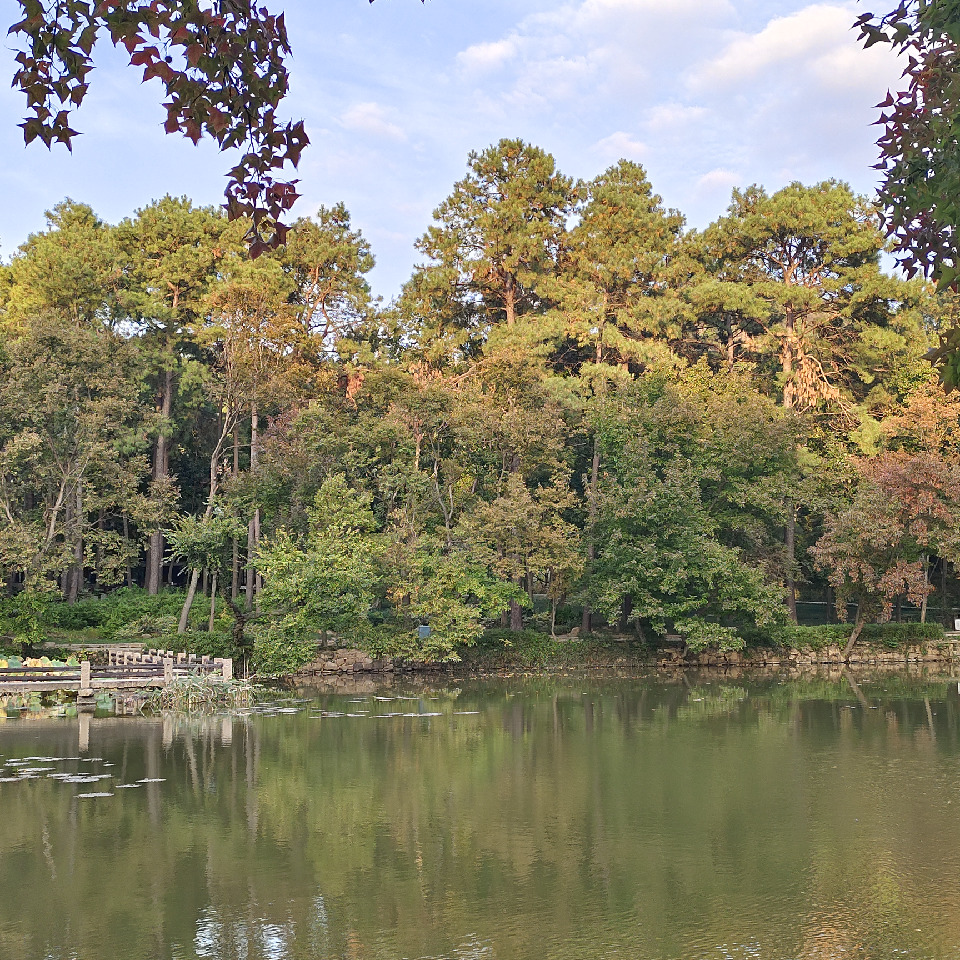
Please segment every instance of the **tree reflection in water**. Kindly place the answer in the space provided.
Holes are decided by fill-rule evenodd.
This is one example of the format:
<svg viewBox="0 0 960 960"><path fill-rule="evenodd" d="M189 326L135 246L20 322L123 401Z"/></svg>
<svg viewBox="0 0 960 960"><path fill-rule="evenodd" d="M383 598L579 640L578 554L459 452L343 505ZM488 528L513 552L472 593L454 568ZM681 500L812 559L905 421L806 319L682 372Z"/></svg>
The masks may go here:
<svg viewBox="0 0 960 960"><path fill-rule="evenodd" d="M369 693L318 694L313 701L227 718L94 719L88 730L91 760L60 764L63 771L84 765L111 773L115 784L154 780L104 799L76 800L80 788L45 777L0 785L0 957L244 958L413 957L501 958L674 957L836 958L956 957L960 936L960 827L952 813L960 804L960 717L955 684L894 680L758 682L690 677L687 682L561 677L490 682L402 692L412 700L377 700ZM78 721L34 719L0 723L0 757L78 756ZM380 716L392 713L439 713L440 717Z"/></svg>

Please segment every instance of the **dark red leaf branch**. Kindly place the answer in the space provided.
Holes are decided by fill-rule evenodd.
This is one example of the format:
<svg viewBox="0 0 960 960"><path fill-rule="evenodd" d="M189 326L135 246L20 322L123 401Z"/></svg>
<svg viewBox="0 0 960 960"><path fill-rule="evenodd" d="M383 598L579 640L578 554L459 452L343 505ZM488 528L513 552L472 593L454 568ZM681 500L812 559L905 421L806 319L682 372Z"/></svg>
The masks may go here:
<svg viewBox="0 0 960 960"><path fill-rule="evenodd" d="M166 132L180 132L195 143L205 136L213 139L222 150L241 149L240 161L228 173L226 208L231 219L247 217L251 225L247 238L252 256L283 243L286 230L282 220L297 198L296 181L278 179L277 172L289 163L295 168L308 141L303 122L281 122L275 113L289 86L285 58L290 52L284 18L245 0L18 0L24 17L8 30L21 41L13 83L27 96L27 115L21 125L26 144L38 138L49 147L58 141L70 149L77 132L70 125L70 116L86 96L96 40L104 30L114 45L126 49L131 65L143 69L143 81L157 79L165 86Z"/></svg>

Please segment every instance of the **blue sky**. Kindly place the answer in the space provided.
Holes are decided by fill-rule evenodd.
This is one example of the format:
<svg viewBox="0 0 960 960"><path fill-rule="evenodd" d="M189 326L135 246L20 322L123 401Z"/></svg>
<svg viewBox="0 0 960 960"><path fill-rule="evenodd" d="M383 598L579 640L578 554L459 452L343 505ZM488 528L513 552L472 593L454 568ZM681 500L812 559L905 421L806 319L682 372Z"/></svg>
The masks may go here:
<svg viewBox="0 0 960 960"><path fill-rule="evenodd" d="M378 263L371 277L375 292L391 298L418 259L412 243L428 225L432 211L464 173L467 154L505 137L520 137L553 153L562 172L590 179L621 157L643 162L657 191L694 226L704 226L725 210L732 187L759 182L773 190L793 180L844 179L865 194L876 184L875 105L901 70L886 49L861 50L850 24L865 7L855 2L808 3L784 0L429 0L267 0L272 9L284 9L294 52L288 114L305 119L312 142L299 168L303 196L294 213L303 216L342 199L371 243ZM21 98L4 83L0 84L0 188L0 256L8 257L30 232L44 228L44 211L66 196L90 203L105 220L116 221L164 193L188 195L200 203L220 203L229 161L210 147L163 135L158 85L144 84L108 46L102 46L90 93L73 125L83 132L72 153L21 144ZM11 77L14 66L9 41L2 50L2 70ZM14 0L0 0L8 24L16 18Z"/></svg>

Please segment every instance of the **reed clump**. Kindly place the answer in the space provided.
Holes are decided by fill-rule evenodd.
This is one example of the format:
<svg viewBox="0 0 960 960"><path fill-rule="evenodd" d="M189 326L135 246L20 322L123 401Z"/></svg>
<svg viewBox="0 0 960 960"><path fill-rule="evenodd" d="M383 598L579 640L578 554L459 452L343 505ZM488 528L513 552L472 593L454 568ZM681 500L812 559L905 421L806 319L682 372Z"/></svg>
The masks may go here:
<svg viewBox="0 0 960 960"><path fill-rule="evenodd" d="M162 688L155 691L146 704L147 708L188 712L207 712L251 706L257 701L256 686L245 679L225 680L217 676L205 675L177 676Z"/></svg>

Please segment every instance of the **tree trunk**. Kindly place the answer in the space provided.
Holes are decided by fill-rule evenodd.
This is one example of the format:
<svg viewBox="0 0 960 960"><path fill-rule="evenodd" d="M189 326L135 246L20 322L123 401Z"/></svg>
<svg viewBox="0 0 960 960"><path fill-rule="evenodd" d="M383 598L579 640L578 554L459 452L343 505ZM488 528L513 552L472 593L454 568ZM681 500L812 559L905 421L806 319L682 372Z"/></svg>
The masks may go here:
<svg viewBox="0 0 960 960"><path fill-rule="evenodd" d="M842 658L845 663L849 660L849 656L863 629L865 622L860 615L859 604L858 609L853 630L849 639L842 652Z"/></svg>
<svg viewBox="0 0 960 960"><path fill-rule="evenodd" d="M255 568L256 551L260 536L260 509L256 505L252 519L248 523L247 554L246 600L246 610L252 610L258 578ZM251 475L256 473L258 462L258 406L254 403L251 408L251 428L250 469Z"/></svg>
<svg viewBox="0 0 960 960"><path fill-rule="evenodd" d="M196 592L199 579L199 571L195 569L191 572L191 576L186 597L181 612L177 630L178 634L183 634L186 630L189 618L190 611Z"/></svg>
<svg viewBox="0 0 960 960"><path fill-rule="evenodd" d="M245 609L249 612L253 607L255 577L255 573L253 567L253 559L255 550L254 531L254 526L252 518L248 525L247 538L247 558L245 590Z"/></svg>
<svg viewBox="0 0 960 960"><path fill-rule="evenodd" d="M630 622L630 618L633 608L633 601L631 595L627 595L623 599L621 607L621 613L618 628L621 633L625 633L629 630Z"/></svg>
<svg viewBox="0 0 960 960"><path fill-rule="evenodd" d="M516 282L513 274L507 274L505 282L503 295L506 320L508 327L513 327L515 320L516 298Z"/></svg>
<svg viewBox="0 0 960 960"><path fill-rule="evenodd" d="M789 501L787 505L787 517L785 537L786 582L785 587L786 601L789 614L793 622L797 623L797 595L794 569L796 550L796 508L793 502Z"/></svg>
<svg viewBox="0 0 960 960"><path fill-rule="evenodd" d="M68 571L67 594L67 601L71 606L77 602L83 578L84 547L83 542L83 512L82 485L79 481L76 488L76 498L74 514L74 528L73 565Z"/></svg>
<svg viewBox="0 0 960 960"><path fill-rule="evenodd" d="M212 633L214 629L215 618L216 614L217 580L217 574L215 570L212 575L210 602L210 610L208 624L208 633Z"/></svg>
<svg viewBox="0 0 960 960"><path fill-rule="evenodd" d="M929 592L925 592L921 602L920 623L926 623ZM925 577L925 583L929 586L930 577L929 557L925 555L923 558Z"/></svg>
<svg viewBox="0 0 960 960"><path fill-rule="evenodd" d="M522 608L517 600L510 600L510 629L515 632L520 632L523 628L523 623Z"/></svg>
<svg viewBox="0 0 960 960"><path fill-rule="evenodd" d="M239 540L234 536L232 543L231 576L231 587L230 594L231 598L235 603L239 594ZM235 428L233 436L233 477L235 481L238 476L239 472L239 430Z"/></svg>
<svg viewBox="0 0 960 960"><path fill-rule="evenodd" d="M591 478L588 493L588 535L587 550L588 570L596 558L596 550L594 526L596 521L597 507L597 489L600 458L599 448L596 435L595 435L591 468ZM581 633L589 633L592 629L592 610L589 603L585 603L583 608L581 624Z"/></svg>
<svg viewBox="0 0 960 960"><path fill-rule="evenodd" d="M236 414L233 410L225 416L221 429L220 435L210 458L207 502L203 519L208 520L212 515L216 496L219 488L218 475L221 454L226 440L236 424ZM199 578L199 570L194 569L191 574L187 595L182 609L178 626L178 634L184 633L188 622L189 613L196 591Z"/></svg>
<svg viewBox="0 0 960 960"><path fill-rule="evenodd" d="M953 625L951 613L948 602L947 585L947 560L941 557L941 619L945 628L952 629Z"/></svg>
<svg viewBox="0 0 960 960"><path fill-rule="evenodd" d="M797 619L795 568L796 550L796 505L791 498L787 503L787 516L785 538L786 583L785 587L786 599L789 615L795 624ZM793 380L795 318L793 309L787 306L785 318L785 334L781 347L781 361L784 378L783 407L787 410L792 410L795 405L796 386Z"/></svg>
<svg viewBox="0 0 960 960"><path fill-rule="evenodd" d="M158 481L167 479L169 475L169 439L167 435L171 416L174 378L174 371L172 367L164 371L159 408L162 420L160 430L156 439L153 464L153 478ZM151 532L146 561L145 585L149 595L156 595L159 591L162 580L162 568L165 543L162 531L158 529Z"/></svg>
<svg viewBox="0 0 960 960"><path fill-rule="evenodd" d="M94 566L96 579L99 584L103 557L102 548L104 527L105 525L105 509L101 507L98 513L97 526L98 536L95 548L95 562Z"/></svg>
<svg viewBox="0 0 960 960"><path fill-rule="evenodd" d="M125 510L122 515L124 552L125 556L125 585L128 587L132 586L132 570L130 562L129 541L129 519Z"/></svg>

